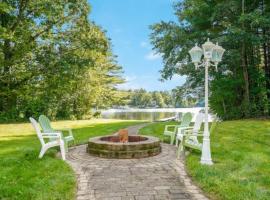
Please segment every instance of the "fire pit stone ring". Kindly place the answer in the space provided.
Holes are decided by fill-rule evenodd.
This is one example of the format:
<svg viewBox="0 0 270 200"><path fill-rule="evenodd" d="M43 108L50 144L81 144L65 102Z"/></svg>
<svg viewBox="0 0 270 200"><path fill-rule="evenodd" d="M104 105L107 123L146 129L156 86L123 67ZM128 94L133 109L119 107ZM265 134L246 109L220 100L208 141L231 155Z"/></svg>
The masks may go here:
<svg viewBox="0 0 270 200"><path fill-rule="evenodd" d="M104 136L94 137L89 139L87 148L87 152L92 155L104 158L115 158L122 159L141 158L153 156L157 155L161 152L161 148L160 141L158 138L150 136L128 136L128 142L120 142L120 140L119 136L115 136L109 135L111 136Z"/></svg>

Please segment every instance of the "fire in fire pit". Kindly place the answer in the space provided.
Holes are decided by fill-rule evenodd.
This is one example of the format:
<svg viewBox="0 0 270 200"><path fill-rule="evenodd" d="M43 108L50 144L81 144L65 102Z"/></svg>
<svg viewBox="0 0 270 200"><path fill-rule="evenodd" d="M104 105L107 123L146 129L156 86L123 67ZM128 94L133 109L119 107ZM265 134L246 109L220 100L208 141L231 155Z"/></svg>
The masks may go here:
<svg viewBox="0 0 270 200"><path fill-rule="evenodd" d="M125 142L123 143L128 142L128 130L124 129L120 129L118 132L118 137L119 135L120 142Z"/></svg>

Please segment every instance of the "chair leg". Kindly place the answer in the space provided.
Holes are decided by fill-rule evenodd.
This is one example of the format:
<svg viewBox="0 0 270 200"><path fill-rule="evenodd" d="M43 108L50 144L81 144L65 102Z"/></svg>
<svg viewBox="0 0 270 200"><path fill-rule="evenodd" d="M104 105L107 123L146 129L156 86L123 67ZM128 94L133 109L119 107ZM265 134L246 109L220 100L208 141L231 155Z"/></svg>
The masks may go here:
<svg viewBox="0 0 270 200"><path fill-rule="evenodd" d="M183 142L181 140L180 143L177 149L177 158L179 159L181 154L184 150Z"/></svg>
<svg viewBox="0 0 270 200"><path fill-rule="evenodd" d="M170 144L173 145L175 137L175 134L173 134L172 133L171 138Z"/></svg>
<svg viewBox="0 0 270 200"><path fill-rule="evenodd" d="M176 137L176 147L178 147L178 139Z"/></svg>
<svg viewBox="0 0 270 200"><path fill-rule="evenodd" d="M66 140L65 138L63 139L65 151L67 154L68 150L68 144L69 140Z"/></svg>
<svg viewBox="0 0 270 200"><path fill-rule="evenodd" d="M65 152L66 154L65 149L65 144L62 140L60 143L60 149L61 155L63 160L65 160Z"/></svg>
<svg viewBox="0 0 270 200"><path fill-rule="evenodd" d="M45 153L47 149L47 148L42 147L40 153L38 157L41 158L42 158Z"/></svg>

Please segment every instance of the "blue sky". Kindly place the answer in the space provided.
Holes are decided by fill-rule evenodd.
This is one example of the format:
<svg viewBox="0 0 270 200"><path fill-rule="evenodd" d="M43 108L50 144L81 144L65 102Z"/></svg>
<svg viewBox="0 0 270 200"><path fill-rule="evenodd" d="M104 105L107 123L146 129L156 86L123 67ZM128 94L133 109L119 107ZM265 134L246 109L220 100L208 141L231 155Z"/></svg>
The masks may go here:
<svg viewBox="0 0 270 200"><path fill-rule="evenodd" d="M162 69L162 60L160 56L154 53L149 41L149 36L151 32L149 25L162 21L167 21L171 20L176 21L172 5L173 5L173 0L88 0L92 8L90 18L92 20L98 25L102 26L107 31L107 35L111 40L113 47L113 52L118 56L117 61L123 68L124 72L124 76L127 81L128 82L118 87L122 89L134 89L143 88L149 91L158 90L169 90L183 84L185 80L184 77L174 76L171 81L159 82L160 75L159 70Z"/></svg>

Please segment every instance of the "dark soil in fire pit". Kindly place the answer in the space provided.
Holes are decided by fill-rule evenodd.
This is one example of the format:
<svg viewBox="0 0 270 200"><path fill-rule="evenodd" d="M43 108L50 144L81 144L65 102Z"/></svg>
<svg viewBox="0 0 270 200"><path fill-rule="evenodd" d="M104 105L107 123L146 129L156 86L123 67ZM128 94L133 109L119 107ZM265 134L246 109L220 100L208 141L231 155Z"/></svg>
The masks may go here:
<svg viewBox="0 0 270 200"><path fill-rule="evenodd" d="M118 136L108 136L104 137L101 137L100 139L101 141L116 142L120 142L120 137ZM137 136L128 136L128 142L137 142L144 141L148 139L147 137Z"/></svg>

